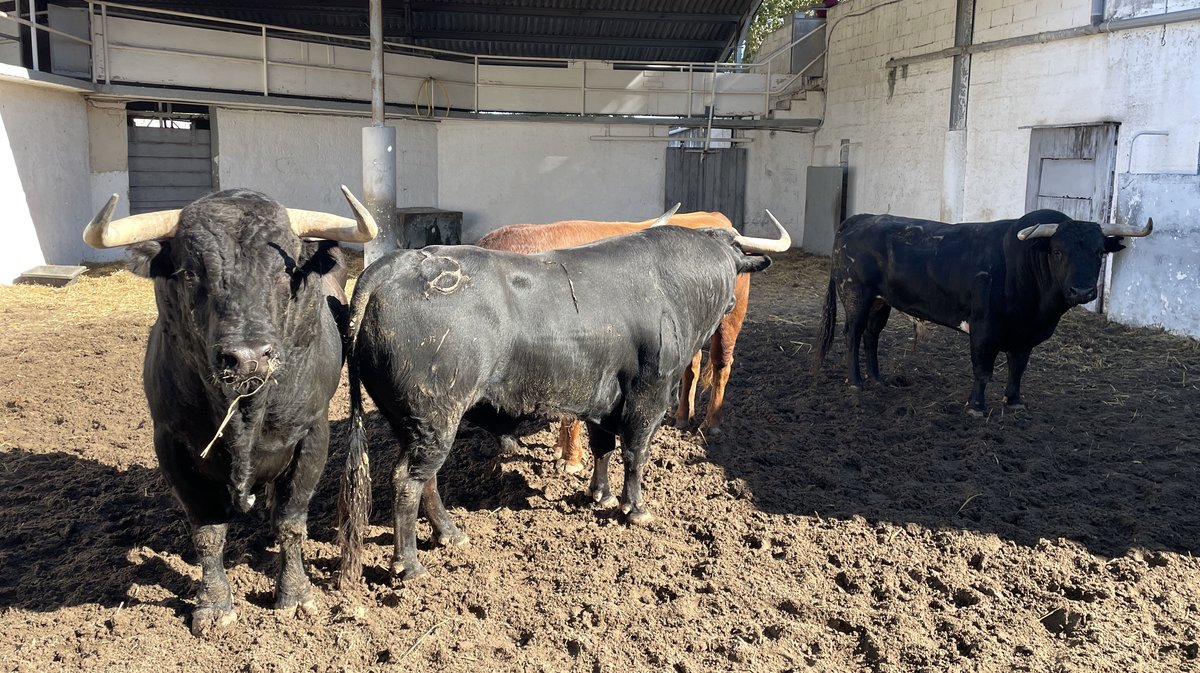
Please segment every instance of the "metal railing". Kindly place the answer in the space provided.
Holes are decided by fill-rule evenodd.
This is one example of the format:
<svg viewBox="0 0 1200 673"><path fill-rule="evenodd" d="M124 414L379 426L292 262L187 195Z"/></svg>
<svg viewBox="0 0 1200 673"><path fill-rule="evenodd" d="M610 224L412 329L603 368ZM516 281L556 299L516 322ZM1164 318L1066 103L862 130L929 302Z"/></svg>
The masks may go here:
<svg viewBox="0 0 1200 673"><path fill-rule="evenodd" d="M481 92L511 90L578 92L578 109L560 112L588 114L588 98L608 94L648 95L653 93L686 96L686 110L691 117L698 96L706 101L706 116L714 116L718 99L724 96L761 95L763 103L756 115L771 112L772 99L789 93L790 87L824 56L824 52L798 72L772 87L773 61L822 29L818 28L779 48L753 64L624 60L582 61L574 59L512 56L487 56L385 41L384 47L387 54L471 65L472 77L434 78L442 87L443 97L450 98L447 88L470 88L470 104L452 106L482 113ZM44 31L92 47L91 81L112 84L114 74L111 55L113 50L205 58L235 63L261 63L261 94L271 96L271 67L298 67L310 70L361 75L369 71L337 65L272 60L268 54L268 39L289 39L329 46L367 49L369 38L343 35L110 2L89 1L87 6L90 33L96 40L73 35L39 23L0 12L0 19L30 27L35 45L37 31ZM188 20L190 28L214 27L246 35L257 35L261 45L256 57L196 49L178 49L161 46L148 47L111 40L111 19L145 20L146 15ZM573 68L579 72L577 83L538 83L484 79L485 70L494 66L550 67L561 70ZM636 71L647 75L684 74L687 85L639 90L589 82L589 73ZM763 78L761 88L719 90L718 79L746 74ZM417 83L430 80L431 72L391 70L384 76ZM435 93L430 85L429 108L435 110ZM34 70L39 69L37 48L32 50ZM97 61L103 64L103 77L98 73ZM589 68L587 63L603 65L601 69ZM765 67L765 76L754 71ZM22 2L17 0L18 14Z"/></svg>

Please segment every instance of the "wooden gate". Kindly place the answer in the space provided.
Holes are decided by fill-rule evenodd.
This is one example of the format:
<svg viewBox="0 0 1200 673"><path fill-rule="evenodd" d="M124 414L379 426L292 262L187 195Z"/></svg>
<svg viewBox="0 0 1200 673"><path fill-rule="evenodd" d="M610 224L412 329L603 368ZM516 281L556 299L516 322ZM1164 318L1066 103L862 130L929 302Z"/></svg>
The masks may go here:
<svg viewBox="0 0 1200 673"><path fill-rule="evenodd" d="M747 149L738 147L713 149L706 152L684 147L668 147L666 158L665 209L681 202L680 212L713 211L724 213L739 231L744 231L744 199L747 159Z"/></svg>
<svg viewBox="0 0 1200 673"><path fill-rule="evenodd" d="M1026 212L1046 208L1060 211L1073 219L1102 223L1109 221L1113 192L1118 126L1115 122L1080 126L1036 128L1031 131L1026 204ZM1106 256L1099 281L1102 290L1097 300L1084 306L1100 313L1105 310L1107 286L1103 281L1109 274L1110 257Z"/></svg>
<svg viewBox="0 0 1200 673"><path fill-rule="evenodd" d="M1027 212L1042 208L1058 210L1075 219L1096 222L1108 221L1113 188L1118 124L1103 123L1094 125L1032 129L1031 133L1026 205Z"/></svg>
<svg viewBox="0 0 1200 673"><path fill-rule="evenodd" d="M211 133L209 129L197 128L195 124L190 128L171 128L134 126L129 128L129 193L131 214L160 210L179 208L213 191Z"/></svg>

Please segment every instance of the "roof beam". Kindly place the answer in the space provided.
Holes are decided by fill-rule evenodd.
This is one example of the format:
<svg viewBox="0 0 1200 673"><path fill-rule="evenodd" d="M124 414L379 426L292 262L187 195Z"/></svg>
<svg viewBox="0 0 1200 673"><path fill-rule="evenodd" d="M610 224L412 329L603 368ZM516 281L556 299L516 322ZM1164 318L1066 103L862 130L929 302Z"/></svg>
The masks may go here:
<svg viewBox="0 0 1200 673"><path fill-rule="evenodd" d="M701 13L683 13L639 10L609 10L536 7L494 6L453 2L441 2L419 1L410 3L412 13L502 14L509 16L524 16L557 17L572 19L621 19L633 21L652 21L728 23L738 23L743 17L737 14Z"/></svg>
<svg viewBox="0 0 1200 673"><path fill-rule="evenodd" d="M485 42L510 42L544 44L577 44L630 47L658 47L687 48L696 50L721 49L727 44L725 40L710 40L706 41L679 39L589 36L543 35L488 33L463 31L436 31L418 30L413 32L415 40L455 40Z"/></svg>

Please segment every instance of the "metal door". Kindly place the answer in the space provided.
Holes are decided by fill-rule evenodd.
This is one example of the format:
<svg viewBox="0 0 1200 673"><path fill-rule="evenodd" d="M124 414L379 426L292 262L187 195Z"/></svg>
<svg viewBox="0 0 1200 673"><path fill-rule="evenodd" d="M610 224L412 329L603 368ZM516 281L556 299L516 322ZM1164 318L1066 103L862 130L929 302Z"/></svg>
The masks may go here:
<svg viewBox="0 0 1200 673"><path fill-rule="evenodd" d="M680 147L668 147L666 163L665 209L681 202L680 212L713 211L724 213L739 231L744 231L744 197L746 177L747 152L745 148L734 147L704 151Z"/></svg>
<svg viewBox="0 0 1200 673"><path fill-rule="evenodd" d="M209 129L198 128L193 124L191 128L146 127L134 126L129 129L129 150L130 212L134 214L156 210L177 209L213 191L211 133Z"/></svg>

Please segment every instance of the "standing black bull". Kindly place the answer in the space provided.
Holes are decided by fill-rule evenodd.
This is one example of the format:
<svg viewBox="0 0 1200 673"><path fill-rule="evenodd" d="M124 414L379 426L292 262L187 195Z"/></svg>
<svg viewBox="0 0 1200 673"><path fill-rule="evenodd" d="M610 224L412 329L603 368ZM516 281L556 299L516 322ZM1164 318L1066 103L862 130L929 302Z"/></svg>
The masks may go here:
<svg viewBox="0 0 1200 673"><path fill-rule="evenodd" d="M512 434L523 419L578 417L588 422L590 446L595 458L589 493L603 507L619 503L609 490L608 463L619 434L626 471L620 507L634 525L652 519L642 500L641 480L650 440L660 424L680 374L734 304L736 275L766 269L771 259L759 253L786 249L791 241L754 239L717 229L694 230L665 225L581 247L530 255L463 246L437 246L389 255L368 268L355 288L350 353L351 441L341 500L342 586L354 585L361 575L362 534L370 501L359 380L400 438L400 455L394 475L395 554L392 571L403 580L426 573L416 556L415 528L419 498L441 544L464 544L467 540L447 514L438 493L436 476L449 451L462 417L497 434Z"/></svg>
<svg viewBox="0 0 1200 673"><path fill-rule="evenodd" d="M1008 407L1024 408L1019 385L1033 347L1050 338L1061 316L1071 307L1094 300L1102 255L1123 249L1121 236L1148 236L1152 222L1140 229L1076 221L1057 211L1037 210L1018 219L983 223L950 224L888 215L856 215L843 222L835 235L830 277L813 365L818 368L833 339L837 294L846 312L848 382L855 388L863 384L859 368L859 339L864 341L869 376L879 382L877 342L893 307L916 317L969 333L974 381L967 412L979 416L985 411L984 392L1000 350L1007 353L1009 379L1005 394Z"/></svg>
<svg viewBox="0 0 1200 673"><path fill-rule="evenodd" d="M275 608L314 610L311 587L302 564L301 545L306 537L307 507L326 461L329 435L328 402L338 385L346 312L343 286L346 274L335 241L363 242L374 237L377 225L343 186L358 221L323 213L287 209L260 193L231 189L201 198L181 210L143 214L110 222L116 195L87 227L83 237L90 246L107 248L134 244L135 270L154 279L158 318L150 333L144 364L144 387L153 421L155 450L161 470L189 517L203 575L191 629L196 636L236 619L223 562L223 549L232 509L249 510L260 487L273 486L273 525L281 556Z"/></svg>

